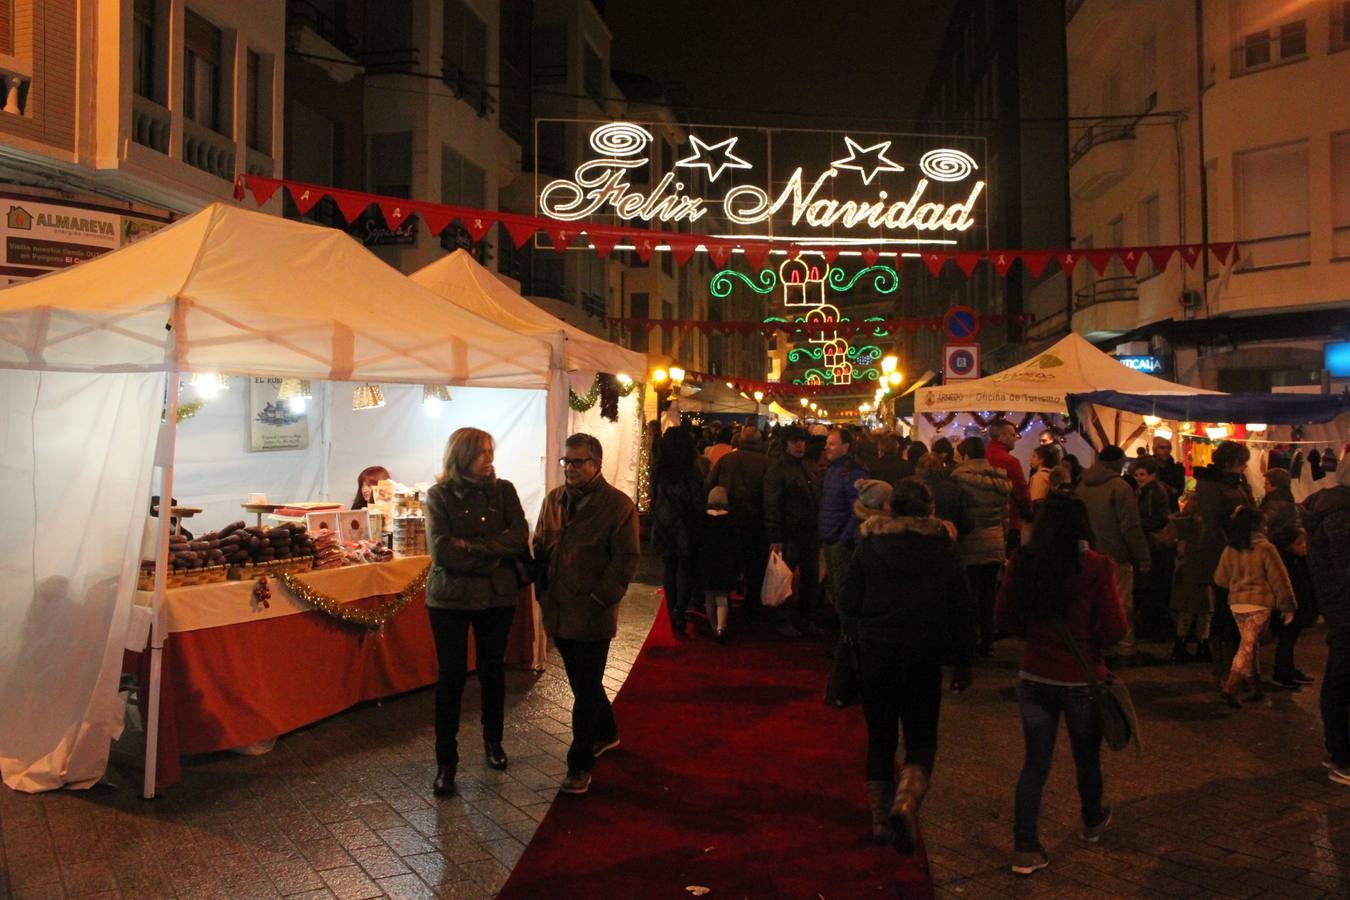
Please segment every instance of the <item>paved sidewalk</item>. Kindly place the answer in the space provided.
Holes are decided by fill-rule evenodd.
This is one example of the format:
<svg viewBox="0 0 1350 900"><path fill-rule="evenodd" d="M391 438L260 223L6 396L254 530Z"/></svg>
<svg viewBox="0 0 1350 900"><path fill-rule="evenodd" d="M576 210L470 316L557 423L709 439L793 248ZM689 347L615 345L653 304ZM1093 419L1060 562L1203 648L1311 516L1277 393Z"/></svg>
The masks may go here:
<svg viewBox="0 0 1350 900"><path fill-rule="evenodd" d="M151 803L139 799L140 768L120 757L108 774L117 787L29 796L0 789L0 897L122 896L127 897L490 897L500 888L555 796L568 740L571 697L557 656L545 674L508 673L508 772L489 771L473 751L479 743L474 684L466 690L459 795L443 801L432 797L432 691L426 690L343 714L283 738L272 753L257 758L222 754L192 759L182 782ZM1160 665L1124 670L1144 719L1145 755L1109 754L1106 760L1107 794L1117 818L1100 845L1087 849L1077 839L1077 805L1066 741L1061 740L1042 815L1043 839L1052 854L1051 867L1024 881L1007 872L1013 786L1021 763L1021 734L1012 695L1017 647L1009 640L977 672L972 691L945 699L938 768L923 814L934 876L943 897L1344 897L1350 895L1350 789L1329 784L1323 770L1315 687L1296 694L1273 690L1267 704L1234 712L1219 704L1202 665ZM660 560L648 560L625 601L606 684L616 693L639 651L658 605L653 583ZM1325 651L1318 632L1300 642L1300 665L1320 674ZM838 776L858 780L859 833L866 827L861 785L864 748L858 747L858 769Z"/></svg>

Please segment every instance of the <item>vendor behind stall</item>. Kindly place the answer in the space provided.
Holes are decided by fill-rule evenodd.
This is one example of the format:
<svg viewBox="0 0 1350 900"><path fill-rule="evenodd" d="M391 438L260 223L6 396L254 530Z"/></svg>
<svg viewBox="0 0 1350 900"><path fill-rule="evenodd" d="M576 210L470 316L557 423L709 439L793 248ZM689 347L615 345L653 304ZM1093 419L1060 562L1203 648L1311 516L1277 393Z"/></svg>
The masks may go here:
<svg viewBox="0 0 1350 900"><path fill-rule="evenodd" d="M369 466L358 475L358 486L356 494L350 508L354 510L366 508L372 500L375 486L382 480L390 480L391 476L387 469L381 466Z"/></svg>

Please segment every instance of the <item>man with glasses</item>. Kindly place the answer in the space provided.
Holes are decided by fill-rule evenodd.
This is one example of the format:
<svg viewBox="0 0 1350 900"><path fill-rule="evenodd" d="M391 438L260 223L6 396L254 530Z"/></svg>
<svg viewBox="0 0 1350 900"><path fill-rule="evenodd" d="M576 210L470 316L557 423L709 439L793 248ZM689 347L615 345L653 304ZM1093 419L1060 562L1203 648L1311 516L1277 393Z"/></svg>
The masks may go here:
<svg viewBox="0 0 1350 900"><path fill-rule="evenodd" d="M1154 437L1152 445L1153 459L1157 462L1159 469L1157 478L1168 491L1170 511L1176 512L1179 507L1179 499L1185 491L1186 474L1184 466L1171 457L1172 445L1170 441L1161 437Z"/></svg>
<svg viewBox="0 0 1350 900"><path fill-rule="evenodd" d="M638 518L634 503L621 491L607 483L600 471L603 451L597 438L580 432L566 439L564 456L559 460L564 472L564 485L549 492L542 506L534 539L539 580L537 587L544 628L562 657L574 699L572 718L573 739L567 755L568 772L560 788L563 793L584 794L588 789L596 756L619 745L617 726L603 680L610 644L617 631L618 607L640 562Z"/></svg>

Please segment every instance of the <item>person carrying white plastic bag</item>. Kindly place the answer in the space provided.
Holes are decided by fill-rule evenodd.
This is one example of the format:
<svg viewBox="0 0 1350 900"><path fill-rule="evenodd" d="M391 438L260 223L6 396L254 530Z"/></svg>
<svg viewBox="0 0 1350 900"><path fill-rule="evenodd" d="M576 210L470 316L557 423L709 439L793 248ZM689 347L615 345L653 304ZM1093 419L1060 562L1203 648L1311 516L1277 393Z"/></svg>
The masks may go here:
<svg viewBox="0 0 1350 900"><path fill-rule="evenodd" d="M784 560L780 550L772 549L766 567L761 596L762 605L766 607L778 607L783 605L792 594L793 572Z"/></svg>

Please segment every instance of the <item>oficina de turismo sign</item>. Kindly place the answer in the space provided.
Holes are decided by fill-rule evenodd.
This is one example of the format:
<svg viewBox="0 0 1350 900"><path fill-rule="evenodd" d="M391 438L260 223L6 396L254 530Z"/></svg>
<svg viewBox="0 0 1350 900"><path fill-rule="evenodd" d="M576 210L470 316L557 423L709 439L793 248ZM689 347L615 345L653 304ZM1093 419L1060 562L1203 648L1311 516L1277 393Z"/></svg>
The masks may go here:
<svg viewBox="0 0 1350 900"><path fill-rule="evenodd" d="M982 169L983 143L980 139L716 127L680 129L681 141L674 143L659 134L671 127L648 123L540 120L535 123L537 142L542 129L589 129L583 156L566 178L537 174L538 214L561 221L628 225L645 228L679 228L716 235L717 230L736 225L734 236L801 243L941 245L984 243L963 239L974 229L983 234L982 213L986 187ZM552 146L576 146L571 140L554 140Z"/></svg>

